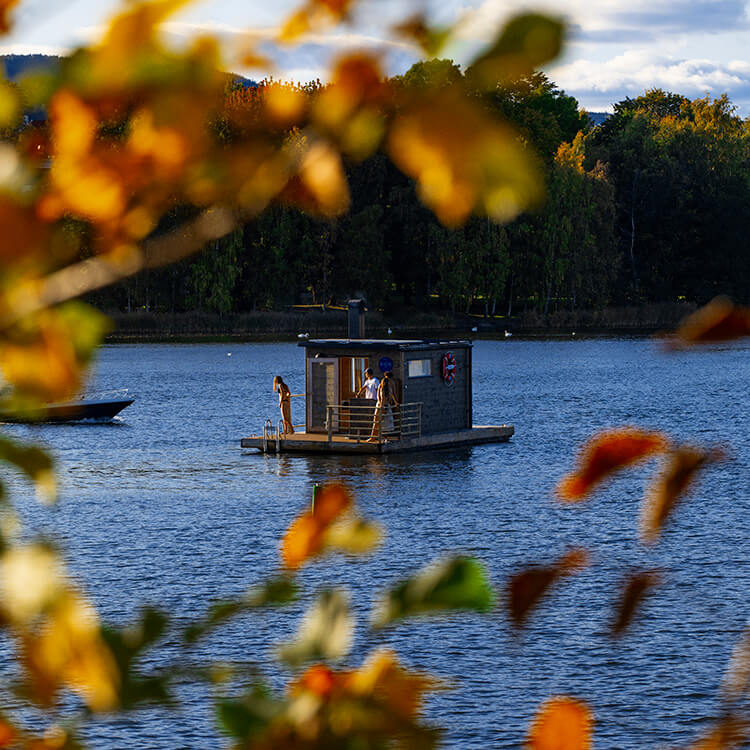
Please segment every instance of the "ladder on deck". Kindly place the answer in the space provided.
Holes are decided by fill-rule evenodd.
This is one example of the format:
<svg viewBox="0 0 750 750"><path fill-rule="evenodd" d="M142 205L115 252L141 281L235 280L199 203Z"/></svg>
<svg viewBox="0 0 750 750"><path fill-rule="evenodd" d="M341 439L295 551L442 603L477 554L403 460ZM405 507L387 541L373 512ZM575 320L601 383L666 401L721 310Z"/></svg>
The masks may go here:
<svg viewBox="0 0 750 750"><path fill-rule="evenodd" d="M268 418L264 421L263 430L263 446L262 444L263 453L269 453L269 444L275 443L275 452L280 455L281 449L281 438L284 425L283 420L279 420L276 431L274 434L272 419Z"/></svg>

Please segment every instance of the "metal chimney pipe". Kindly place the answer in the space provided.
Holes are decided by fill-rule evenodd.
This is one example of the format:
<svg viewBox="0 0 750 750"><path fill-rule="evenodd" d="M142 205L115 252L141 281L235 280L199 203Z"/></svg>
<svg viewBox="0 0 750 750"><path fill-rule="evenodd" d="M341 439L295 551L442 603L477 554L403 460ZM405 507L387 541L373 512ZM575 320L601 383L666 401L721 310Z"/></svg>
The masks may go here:
<svg viewBox="0 0 750 750"><path fill-rule="evenodd" d="M365 305L364 300L358 299L353 299L348 301L348 339L363 339L365 336Z"/></svg>

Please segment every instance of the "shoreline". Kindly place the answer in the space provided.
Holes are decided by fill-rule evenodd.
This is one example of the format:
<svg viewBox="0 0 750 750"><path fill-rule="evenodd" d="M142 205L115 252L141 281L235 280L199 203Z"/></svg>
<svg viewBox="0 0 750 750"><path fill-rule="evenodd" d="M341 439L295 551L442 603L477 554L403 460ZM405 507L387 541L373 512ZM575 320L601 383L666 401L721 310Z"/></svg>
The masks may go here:
<svg viewBox="0 0 750 750"><path fill-rule="evenodd" d="M544 316L531 312L512 318L497 317L493 319L468 315L451 315L418 311L389 315L387 319L378 310L367 314L366 338L421 339L426 338L492 340L514 337L524 339L562 339L594 337L644 337L665 335L672 331L696 306L682 304L665 306L645 306L641 308L611 308L593 311L560 312ZM202 313L153 313L141 311L133 313L109 313L114 329L103 339L106 344L129 343L228 343L294 341L302 338L346 338L347 324L346 312L338 310L299 312L268 312L225 315Z"/></svg>

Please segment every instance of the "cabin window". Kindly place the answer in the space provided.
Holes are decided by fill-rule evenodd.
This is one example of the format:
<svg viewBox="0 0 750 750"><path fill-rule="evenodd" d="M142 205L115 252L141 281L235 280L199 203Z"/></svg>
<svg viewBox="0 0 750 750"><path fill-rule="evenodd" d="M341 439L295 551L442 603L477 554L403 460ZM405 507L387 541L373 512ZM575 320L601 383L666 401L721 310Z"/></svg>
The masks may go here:
<svg viewBox="0 0 750 750"><path fill-rule="evenodd" d="M428 377L432 375L431 359L415 359L408 361L408 377L412 378L423 377Z"/></svg>

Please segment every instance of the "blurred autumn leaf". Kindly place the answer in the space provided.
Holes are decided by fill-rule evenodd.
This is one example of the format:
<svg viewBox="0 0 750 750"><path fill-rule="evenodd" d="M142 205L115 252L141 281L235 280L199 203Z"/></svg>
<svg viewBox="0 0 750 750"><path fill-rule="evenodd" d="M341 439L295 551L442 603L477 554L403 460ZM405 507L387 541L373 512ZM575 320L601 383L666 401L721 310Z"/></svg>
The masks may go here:
<svg viewBox="0 0 750 750"><path fill-rule="evenodd" d="M732 654L721 684L721 691L723 702L730 704L734 704L743 699L750 689L750 628L746 627L740 639L733 649Z"/></svg>
<svg viewBox="0 0 750 750"><path fill-rule="evenodd" d="M438 27L430 24L426 15L421 11L394 26L393 31L398 35L417 44L427 59L432 59L438 56L451 37L453 31L451 27Z"/></svg>
<svg viewBox="0 0 750 750"><path fill-rule="evenodd" d="M0 434L0 458L16 467L21 471L34 483L41 498L47 501L53 501L56 496L56 480L54 470L54 462L48 453L37 446L21 444Z"/></svg>
<svg viewBox="0 0 750 750"><path fill-rule="evenodd" d="M348 654L353 637L354 619L349 610L349 598L345 591L338 590L321 592L314 604L306 614L295 638L279 648L279 655L282 660L293 666L316 660L335 661L341 660Z"/></svg>
<svg viewBox="0 0 750 750"><path fill-rule="evenodd" d="M600 483L615 472L666 450L669 442L661 433L626 427L603 432L588 441L581 451L575 471L563 478L557 486L556 493L561 500L568 501L582 500Z"/></svg>
<svg viewBox="0 0 750 750"><path fill-rule="evenodd" d="M593 722L593 714L585 702L566 696L550 699L541 706L534 719L528 735L525 747L529 750L588 750L592 747L591 737Z"/></svg>
<svg viewBox="0 0 750 750"><path fill-rule="evenodd" d="M711 463L720 460L724 457L724 452L719 449L708 450L687 445L675 447L667 454L665 468L648 489L642 505L640 526L642 542L654 543L658 538L666 522L696 479L698 472Z"/></svg>
<svg viewBox="0 0 750 750"><path fill-rule="evenodd" d="M24 319L21 323L6 331L4 339L0 338L0 362L5 379L15 387L15 399L8 404L9 410L22 410L26 406L33 408L41 403L52 402L69 398L80 389L84 376L84 369L89 362L109 325L108 319L90 307L77 302L70 302L64 305Z"/></svg>
<svg viewBox="0 0 750 750"><path fill-rule="evenodd" d="M469 75L474 83L483 88L494 88L500 83L515 80L533 71L543 64L557 57L562 48L564 31L563 22L535 13L525 13L512 18L502 30L493 44L473 62L469 69Z"/></svg>
<svg viewBox="0 0 750 750"><path fill-rule="evenodd" d="M382 536L378 525L356 518L340 518L354 506L349 491L342 485L334 484L324 487L316 499L314 509L299 516L288 529L281 543L281 555L283 564L287 569L294 570L312 558L331 551L340 551L352 554L367 554L379 544Z"/></svg>
<svg viewBox="0 0 750 750"><path fill-rule="evenodd" d="M747 307L737 306L726 297L718 297L688 317L678 328L673 339L668 342L668 348L677 349L696 344L713 343L735 340L750 335L750 311Z"/></svg>
<svg viewBox="0 0 750 750"><path fill-rule="evenodd" d="M250 590L245 596L234 600L221 601L212 605L205 616L185 629L184 636L187 643L193 643L201 638L233 617L248 611L265 607L282 606L295 600L297 593L297 588L289 578L280 576Z"/></svg>
<svg viewBox="0 0 750 750"><path fill-rule="evenodd" d="M455 557L434 563L420 571L412 578L398 585L386 594L373 612L372 620L374 627L381 628L403 618L419 615L436 614L460 610L488 612L494 603L494 593L484 568L475 558Z"/></svg>
<svg viewBox="0 0 750 750"><path fill-rule="evenodd" d="M292 42L303 34L333 25L347 19L352 8L356 4L354 0L308 0L299 10L290 15L280 32L280 40L284 42Z"/></svg>
<svg viewBox="0 0 750 750"><path fill-rule="evenodd" d="M531 611L537 605L553 583L576 572L588 564L588 553L581 549L572 549L567 552L554 564L550 566L538 566L529 568L513 575L508 579L506 604L512 623L517 627L522 627Z"/></svg>
<svg viewBox="0 0 750 750"><path fill-rule="evenodd" d="M336 670L324 665L313 665L290 684L287 699L276 699L265 686L255 683L240 700L221 700L219 706L219 717L225 729L242 747L258 750L306 748L310 750L330 750L351 747L398 747L407 750L428 750L437 746L438 731L419 722L419 716L425 693L443 687L439 682L426 675L410 671L400 665L395 654L385 649L373 653L358 670Z"/></svg>
<svg viewBox="0 0 750 750"><path fill-rule="evenodd" d="M12 11L19 2L19 0L0 0L0 33L4 34L10 32L11 25L9 16Z"/></svg>
<svg viewBox="0 0 750 750"><path fill-rule="evenodd" d="M620 636L630 624L638 608L653 587L659 584L661 579L658 571L648 570L638 572L631 575L626 579L621 596L616 606L615 615L611 629L613 636Z"/></svg>
<svg viewBox="0 0 750 750"><path fill-rule="evenodd" d="M457 226L465 222L474 210L500 222L509 221L522 211L540 202L543 196L541 172L535 156L527 150L509 127L486 114L457 86L424 93L409 92L390 128L387 147L389 155L398 167L416 180L420 198L446 226Z"/></svg>
<svg viewBox="0 0 750 750"><path fill-rule="evenodd" d="M713 729L694 743L689 746L688 750L732 750L736 748L745 747L750 731L747 720L742 719L735 716L728 716L717 721Z"/></svg>
<svg viewBox="0 0 750 750"><path fill-rule="evenodd" d="M66 587L48 604L40 621L21 630L17 635L21 662L24 667L26 680L23 690L34 702L43 707L54 706L58 700L61 689L66 687L78 692L92 711L110 711L118 706L120 677L113 654L104 641L96 612L78 592Z"/></svg>

